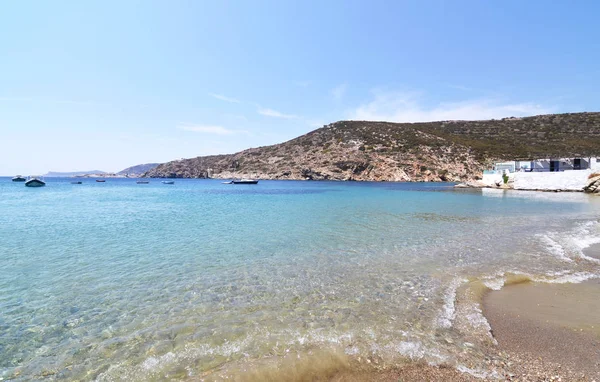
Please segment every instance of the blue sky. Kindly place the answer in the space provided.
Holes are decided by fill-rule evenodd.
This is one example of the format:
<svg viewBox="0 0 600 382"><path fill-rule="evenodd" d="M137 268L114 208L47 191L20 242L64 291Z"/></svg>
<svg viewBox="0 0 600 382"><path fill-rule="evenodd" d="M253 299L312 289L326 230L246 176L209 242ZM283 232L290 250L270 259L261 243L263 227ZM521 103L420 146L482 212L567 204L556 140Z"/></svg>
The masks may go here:
<svg viewBox="0 0 600 382"><path fill-rule="evenodd" d="M600 66L600 2L594 1L281 1L104 1L5 1L0 4L0 174L7 175L95 169L115 172L131 165L237 151L247 148L282 142L336 120L351 119L406 121L496 118L558 112L599 111Z"/></svg>

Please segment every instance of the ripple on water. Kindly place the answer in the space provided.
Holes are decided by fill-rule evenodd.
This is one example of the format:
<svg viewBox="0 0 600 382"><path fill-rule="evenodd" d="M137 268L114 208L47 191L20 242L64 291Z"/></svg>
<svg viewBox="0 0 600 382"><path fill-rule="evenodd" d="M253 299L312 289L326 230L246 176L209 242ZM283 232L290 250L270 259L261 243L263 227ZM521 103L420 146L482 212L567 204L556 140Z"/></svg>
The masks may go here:
<svg viewBox="0 0 600 382"><path fill-rule="evenodd" d="M306 356L317 349L328 350L329 366L346 364L346 360L369 359L382 364L395 364L398 360L419 359L435 364L448 363L476 375L484 365L485 349L492 339L478 303L482 290L499 288L518 277L555 282L577 281L598 276L598 263L586 258L582 249L600 241L596 204L583 199L561 200L517 197L490 198L479 193L455 193L443 188L413 190L414 185L351 185L339 183L260 182L256 189L241 189L209 181L178 181L175 187L166 188L154 183L142 189L123 180L97 187L88 183L76 188L53 182L40 193L27 193L0 182L4 213L0 225L0 378L142 380L220 374L267 359L282 360L291 354Z"/></svg>

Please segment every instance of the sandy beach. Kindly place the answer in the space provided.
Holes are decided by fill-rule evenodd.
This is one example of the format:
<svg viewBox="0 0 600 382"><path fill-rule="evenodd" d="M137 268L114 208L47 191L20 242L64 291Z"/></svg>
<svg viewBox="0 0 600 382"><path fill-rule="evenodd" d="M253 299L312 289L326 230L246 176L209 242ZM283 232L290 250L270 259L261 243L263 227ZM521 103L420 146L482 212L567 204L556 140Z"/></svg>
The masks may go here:
<svg viewBox="0 0 600 382"><path fill-rule="evenodd" d="M600 381L600 278L577 284L553 284L529 282L505 286L500 290L487 293L483 301L483 311L492 329L492 333L498 344L490 349L490 354L494 359L502 360L502 367L505 371L504 379L511 381ZM458 372L452 368L423 365L409 365L392 371L371 373L369 379L359 373L353 375L341 373L330 380L336 381L473 381L480 380L470 375ZM600 246L592 246L586 250L586 255L597 257L600 251Z"/></svg>
<svg viewBox="0 0 600 382"><path fill-rule="evenodd" d="M498 343L489 347L490 366L501 372L500 379L510 381L600 381L600 288L600 279L595 279L577 284L570 283L560 284L525 282L508 285L497 291L489 291L482 300L483 312L490 324L493 336ZM366 359L358 365L342 355L336 356L324 354L302 361L294 361L280 369L256 369L244 375L239 381L275 381L284 379L291 381L347 381L356 382L377 381L381 382L414 381L448 381L461 382L482 380L448 365L434 366L421 362L409 362L405 365L392 368L379 368L376 363Z"/></svg>
<svg viewBox="0 0 600 382"><path fill-rule="evenodd" d="M489 292L484 299L484 313L492 328L494 338L498 341L498 348L510 360L508 365L515 380L553 380L559 377L563 380L600 380L600 293L600 280L596 279L579 284L552 284L526 283L506 286L502 290Z"/></svg>

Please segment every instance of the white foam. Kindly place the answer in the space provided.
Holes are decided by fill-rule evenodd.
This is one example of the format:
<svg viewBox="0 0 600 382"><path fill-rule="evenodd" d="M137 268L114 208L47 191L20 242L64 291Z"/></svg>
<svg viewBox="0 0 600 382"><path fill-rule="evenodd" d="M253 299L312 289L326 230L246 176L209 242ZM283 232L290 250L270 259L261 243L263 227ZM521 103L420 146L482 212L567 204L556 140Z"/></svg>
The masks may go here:
<svg viewBox="0 0 600 382"><path fill-rule="evenodd" d="M452 323L455 317L455 307L457 291L458 287L463 283L469 281L461 278L455 278L450 284L446 291L444 295L444 304L440 315L437 320L439 326L444 328L448 328L452 326Z"/></svg>
<svg viewBox="0 0 600 382"><path fill-rule="evenodd" d="M413 360L423 359L427 360L428 364L433 365L437 365L447 361L448 357L441 354L439 350L434 348L428 348L420 342L416 341L402 341L397 344L392 346L393 350L405 357L407 357Z"/></svg>
<svg viewBox="0 0 600 382"><path fill-rule="evenodd" d="M472 369L467 367L463 365L459 365L455 368L459 371L463 373L469 374L477 378L484 379L500 379L501 377L499 373L496 370L488 371L477 369Z"/></svg>
<svg viewBox="0 0 600 382"><path fill-rule="evenodd" d="M534 282L549 283L556 283L560 284L565 283L580 283L591 279L600 278L600 274L593 273L589 272L573 272L566 270L567 271L550 272L545 275L541 276L535 276L528 273L523 272L519 271L511 271L510 273L521 275L525 276L529 278Z"/></svg>
<svg viewBox="0 0 600 382"><path fill-rule="evenodd" d="M504 277L496 277L494 278L487 278L483 280L483 284L488 288L494 290L500 290L504 286L505 282L506 281Z"/></svg>
<svg viewBox="0 0 600 382"><path fill-rule="evenodd" d="M287 341L287 345L304 345L308 343L338 344L351 343L353 339L353 333L344 333L340 334L334 333L328 335L322 333L318 330L310 330L305 334L301 334L297 332L293 335L291 340ZM367 329L367 333L370 329Z"/></svg>
<svg viewBox="0 0 600 382"><path fill-rule="evenodd" d="M573 260L567 256L566 252L563 246L547 235L539 235L540 239L546 246L549 252L554 256L566 262L573 262Z"/></svg>
<svg viewBox="0 0 600 382"><path fill-rule="evenodd" d="M423 358L425 354L425 352L420 343L416 342L412 342L402 341L397 345L396 350L401 354L413 360Z"/></svg>
<svg viewBox="0 0 600 382"><path fill-rule="evenodd" d="M600 260L585 255L584 250L592 245L600 243L600 224L596 221L589 221L579 225L573 230L565 236L561 237L560 235L555 234L558 238L558 240L562 239L563 247L566 247L579 257L585 260L593 263L600 264Z"/></svg>
<svg viewBox="0 0 600 382"><path fill-rule="evenodd" d="M182 349L176 352L169 352L160 356L151 356L138 365L132 366L126 363L116 364L112 366L106 371L98 376L96 380L101 381L112 381L116 379L132 380L133 379L152 379L161 373L161 370L172 365L181 364L195 360L205 356L219 355L227 357L231 357L235 354L240 354L242 350L248 346L251 337L249 336L241 340L232 342L227 342L218 346L211 346L207 344L203 344L198 346L186 346Z"/></svg>
<svg viewBox="0 0 600 382"><path fill-rule="evenodd" d="M534 277L533 280L536 281L551 283L580 283L587 280L598 278L600 278L600 275L588 272L575 272L577 273L567 274L554 278L546 278Z"/></svg>
<svg viewBox="0 0 600 382"><path fill-rule="evenodd" d="M472 303L467 306L465 310L468 312L465 316L468 322L472 327L480 330L481 331L485 332L487 336L491 339L494 344L498 344L496 340L493 336L491 332L491 327L488 321L485 317L479 305L480 304Z"/></svg>

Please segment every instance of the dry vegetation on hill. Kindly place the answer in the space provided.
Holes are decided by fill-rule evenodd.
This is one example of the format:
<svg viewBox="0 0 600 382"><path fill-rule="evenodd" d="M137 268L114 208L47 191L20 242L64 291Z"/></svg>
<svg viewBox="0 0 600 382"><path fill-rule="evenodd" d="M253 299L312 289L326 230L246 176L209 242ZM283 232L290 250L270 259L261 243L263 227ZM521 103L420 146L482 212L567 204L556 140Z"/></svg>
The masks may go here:
<svg viewBox="0 0 600 382"><path fill-rule="evenodd" d="M210 169L214 178L251 177L263 179L288 179L386 181L451 181L474 179L481 175L482 170L497 160L527 159L551 157L588 156L600 154L600 113L572 113L482 121L449 121L418 123L401 123L354 121L342 121L331 124L281 144L249 149L235 154L208 156L169 162L158 166L146 173L146 177L170 177L199 178L206 177Z"/></svg>

